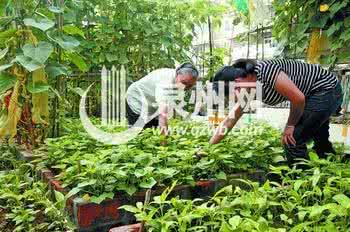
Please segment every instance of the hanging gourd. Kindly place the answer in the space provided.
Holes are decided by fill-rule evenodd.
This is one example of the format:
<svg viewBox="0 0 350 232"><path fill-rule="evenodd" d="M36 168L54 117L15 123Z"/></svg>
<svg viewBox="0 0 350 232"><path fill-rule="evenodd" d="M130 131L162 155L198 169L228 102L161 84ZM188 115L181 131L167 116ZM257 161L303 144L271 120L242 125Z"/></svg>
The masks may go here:
<svg viewBox="0 0 350 232"><path fill-rule="evenodd" d="M322 33L322 29L316 28L315 28L310 35L310 42L307 51L307 58L309 63L313 64L317 64L321 63L319 61L320 57L326 48L327 46L327 38L325 34L326 33Z"/></svg>
<svg viewBox="0 0 350 232"><path fill-rule="evenodd" d="M49 102L49 97L47 91L43 92L37 93L32 93L32 121L36 124L48 124L49 112L48 106ZM32 72L33 86L34 86L48 83L44 67L36 70Z"/></svg>

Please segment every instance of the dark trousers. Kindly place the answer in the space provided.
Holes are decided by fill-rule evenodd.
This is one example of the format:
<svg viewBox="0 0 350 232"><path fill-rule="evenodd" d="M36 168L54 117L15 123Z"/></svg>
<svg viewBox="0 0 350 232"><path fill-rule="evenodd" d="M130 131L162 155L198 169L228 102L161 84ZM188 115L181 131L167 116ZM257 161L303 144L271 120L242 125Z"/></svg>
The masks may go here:
<svg viewBox="0 0 350 232"><path fill-rule="evenodd" d="M126 114L129 126L131 126L135 125L138 120L139 120L141 116L133 111L130 107L126 101ZM159 123L158 117L157 117L155 118L154 118L148 122L141 121L143 126L141 126L145 129L146 128L158 127Z"/></svg>
<svg viewBox="0 0 350 232"><path fill-rule="evenodd" d="M341 106L343 97L341 86L339 83L333 90L316 92L307 97L303 115L295 127L294 136L296 142L296 146L291 145L289 146L285 146L285 151L288 163L291 165L296 162L298 158L302 158L307 159L308 157L306 143L313 140L314 144L313 148L320 158L324 158L328 152L335 154L332 144L329 140L329 120L331 115L335 113L337 109Z"/></svg>

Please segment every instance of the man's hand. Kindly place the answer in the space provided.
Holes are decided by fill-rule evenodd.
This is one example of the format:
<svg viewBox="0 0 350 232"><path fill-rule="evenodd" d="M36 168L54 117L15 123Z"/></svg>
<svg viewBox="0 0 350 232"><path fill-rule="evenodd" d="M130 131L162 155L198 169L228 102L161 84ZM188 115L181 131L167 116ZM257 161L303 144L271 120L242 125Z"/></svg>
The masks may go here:
<svg viewBox="0 0 350 232"><path fill-rule="evenodd" d="M289 146L289 145L293 145L295 146L296 144L296 140L295 142L294 135L293 137L295 127L293 126L289 126L287 125L284 130L282 138L282 142L283 144Z"/></svg>

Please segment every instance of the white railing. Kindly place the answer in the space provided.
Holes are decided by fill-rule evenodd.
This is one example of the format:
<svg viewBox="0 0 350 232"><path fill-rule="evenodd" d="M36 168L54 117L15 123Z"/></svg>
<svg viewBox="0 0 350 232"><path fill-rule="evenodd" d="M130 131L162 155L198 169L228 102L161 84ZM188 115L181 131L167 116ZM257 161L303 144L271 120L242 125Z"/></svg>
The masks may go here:
<svg viewBox="0 0 350 232"><path fill-rule="evenodd" d="M116 126L126 122L126 95L127 77L125 67L121 66L119 70L114 66L109 70L104 66L103 66L101 74L102 84L101 97L102 105L101 103L102 121L102 125L107 126Z"/></svg>

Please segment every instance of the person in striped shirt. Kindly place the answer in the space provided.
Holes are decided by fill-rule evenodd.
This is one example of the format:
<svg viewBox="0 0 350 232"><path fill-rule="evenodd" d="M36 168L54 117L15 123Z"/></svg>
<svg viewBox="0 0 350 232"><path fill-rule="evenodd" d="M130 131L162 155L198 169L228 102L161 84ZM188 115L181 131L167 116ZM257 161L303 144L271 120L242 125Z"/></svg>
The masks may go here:
<svg viewBox="0 0 350 232"><path fill-rule="evenodd" d="M308 64L297 60L281 59L276 59L257 62L253 60L245 59L239 59L230 67L230 71L219 73L214 77L214 82L222 80L227 82L227 80L237 82L255 82L259 81L262 87L263 94L262 99L263 103L270 105L276 105L285 101L290 101L290 113L282 137L282 142L285 148L287 160L289 164L295 163L297 158L307 158L307 148L306 143L312 139L314 142L314 149L320 157L324 157L328 153L335 153L332 144L329 140L329 120L331 115L335 113L342 103L343 95L340 83L335 75L329 71L324 69L318 65ZM237 104L231 111L226 119L222 122L222 127L217 130L209 142L215 144L221 141L224 137L223 128L231 129L243 114L243 110L241 106Z"/></svg>

